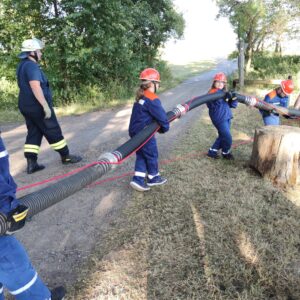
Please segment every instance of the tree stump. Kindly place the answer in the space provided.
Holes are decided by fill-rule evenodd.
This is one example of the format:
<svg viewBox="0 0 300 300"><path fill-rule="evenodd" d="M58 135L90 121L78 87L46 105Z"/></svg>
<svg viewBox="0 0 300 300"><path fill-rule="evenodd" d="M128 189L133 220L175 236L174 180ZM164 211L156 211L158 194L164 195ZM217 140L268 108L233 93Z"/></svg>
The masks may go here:
<svg viewBox="0 0 300 300"><path fill-rule="evenodd" d="M264 126L266 127L257 128L255 132L254 140L250 164L256 170L264 177L268 178L276 184L282 186L294 186L300 183L300 168L299 164L300 154L300 128L285 126Z"/></svg>

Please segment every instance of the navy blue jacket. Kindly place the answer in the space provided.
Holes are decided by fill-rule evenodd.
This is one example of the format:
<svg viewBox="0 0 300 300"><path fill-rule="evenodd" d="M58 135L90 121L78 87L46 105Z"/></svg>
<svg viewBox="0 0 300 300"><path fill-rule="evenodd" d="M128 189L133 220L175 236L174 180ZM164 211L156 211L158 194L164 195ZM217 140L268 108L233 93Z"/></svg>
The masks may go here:
<svg viewBox="0 0 300 300"><path fill-rule="evenodd" d="M47 77L46 76L38 64L27 58L20 61L17 70L17 80L20 91L19 92L19 106L20 110L24 109L28 110L40 109L41 107L40 103L36 99L30 86L29 81L35 80L40 81L40 84L43 91L44 96L50 107L53 107L52 95Z"/></svg>
<svg viewBox="0 0 300 300"><path fill-rule="evenodd" d="M209 110L209 115L214 125L215 124L216 125L224 121L232 119L233 117L231 110L231 108L236 108L238 104L238 100L232 100L226 101L222 98L206 103ZM217 89L212 89L208 92L209 94L214 93L221 93L224 91Z"/></svg>
<svg viewBox="0 0 300 300"><path fill-rule="evenodd" d="M157 95L151 92L146 90L143 97L139 101L134 103L131 116L129 128L129 133L130 137L134 136L144 128L155 120L161 127L161 132L167 132L169 129L169 124L166 113L164 109L161 104L161 101L159 100Z"/></svg>
<svg viewBox="0 0 300 300"><path fill-rule="evenodd" d="M10 174L9 168L9 164L8 155L1 137L0 138L0 212L1 212L7 215L10 211L14 209L18 206L19 202L16 198L16 184Z"/></svg>

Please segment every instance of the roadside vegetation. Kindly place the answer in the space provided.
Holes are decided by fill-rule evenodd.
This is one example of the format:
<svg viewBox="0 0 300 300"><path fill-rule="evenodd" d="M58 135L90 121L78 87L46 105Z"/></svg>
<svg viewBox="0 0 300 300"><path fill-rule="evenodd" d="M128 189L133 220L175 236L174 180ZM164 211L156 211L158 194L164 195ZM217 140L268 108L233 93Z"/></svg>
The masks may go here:
<svg viewBox="0 0 300 300"><path fill-rule="evenodd" d="M135 81L136 85L128 92L121 83L110 83L110 87L108 91L101 91L100 86L96 87L87 87L83 89L78 93L74 92L72 100L70 100L68 104L58 104L55 108L57 115L61 116L77 114L81 114L92 111L117 107L132 102L134 98L134 94L138 83L138 75ZM192 76L208 70L215 66L216 62L213 60L205 60L203 61L193 62L183 65L168 64L162 61L160 63L159 69L162 79L161 92L174 87L184 80ZM16 82L10 82L3 77L0 81L0 99L1 103L0 112L0 123L15 122L23 121L23 116L19 113L17 105L18 88ZM55 90L53 90L54 98L55 100L58 96Z"/></svg>
<svg viewBox="0 0 300 300"><path fill-rule="evenodd" d="M46 47L44 52L42 66L45 70L53 90L55 106L61 114L83 113L87 111L101 109L126 103L133 95L139 73L143 68L151 66L157 68L161 73L165 88L170 88L183 79L199 71L198 66L179 67L178 75L172 78L171 73L177 70L176 66L169 68L159 57L160 49L169 38L180 39L183 35L185 23L182 13L178 12L172 0L146 1L122 1L118 0L104 1L93 0L79 1L38 1L33 0L21 1L7 0L0 3L0 71L0 116L2 122L23 120L17 110L17 98L18 90L15 79L15 72L21 43L25 39L35 37L42 39ZM239 39L246 43L245 56L247 73L253 66L253 74L248 76L261 77L285 77L299 68L299 57L291 58L281 57L285 41L298 38L299 28L295 25L299 22L300 10L299 1L292 0L234 1L217 0L216 3L219 9L217 17L227 17ZM274 52L266 55L270 48L274 48ZM280 60L280 69L276 60Z"/></svg>
<svg viewBox="0 0 300 300"><path fill-rule="evenodd" d="M162 173L169 178L168 185L153 188L147 193L132 192L132 200L127 204L120 217L110 225L86 266L80 269L81 276L76 285L70 291L68 299L201 299L224 299L263 300L268 299L295 300L300 298L300 280L299 276L300 262L300 241L299 230L300 204L299 197L289 197L260 176L248 166L252 148L251 139L254 135L255 127L262 125L261 118L257 110L241 105L234 111L233 130L235 161L213 160L206 157L205 153L216 135L205 108L200 119L170 154L170 158L177 158L162 166ZM243 92L251 94L259 91L247 90Z"/></svg>

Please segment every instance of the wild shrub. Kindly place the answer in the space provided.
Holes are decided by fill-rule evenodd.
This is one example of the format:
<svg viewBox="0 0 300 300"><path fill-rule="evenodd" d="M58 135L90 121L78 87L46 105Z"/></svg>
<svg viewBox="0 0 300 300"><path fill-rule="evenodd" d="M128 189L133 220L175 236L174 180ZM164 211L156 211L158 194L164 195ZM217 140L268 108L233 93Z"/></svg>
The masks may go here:
<svg viewBox="0 0 300 300"><path fill-rule="evenodd" d="M253 58L252 64L254 71L248 75L250 76L254 76L262 79L279 78L277 79L286 78L290 75L296 77L300 69L300 56L294 55L283 56L279 56L268 54L256 54Z"/></svg>

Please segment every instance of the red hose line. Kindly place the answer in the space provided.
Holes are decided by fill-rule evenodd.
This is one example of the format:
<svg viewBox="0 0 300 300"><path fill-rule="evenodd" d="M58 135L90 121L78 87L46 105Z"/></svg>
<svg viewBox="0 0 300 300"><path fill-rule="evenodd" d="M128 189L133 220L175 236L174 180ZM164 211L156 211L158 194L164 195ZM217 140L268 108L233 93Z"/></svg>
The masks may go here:
<svg viewBox="0 0 300 300"><path fill-rule="evenodd" d="M37 186L41 185L67 177L76 173L91 166L98 164L112 164L116 165L121 164L124 160L128 158L134 153L140 149L155 133L155 131L142 145L124 159L116 163L95 162L74 170L70 172L60 175L38 182L18 188L17 191L21 191L27 189ZM185 157L176 157L172 159L166 160L161 161L160 164L163 165L168 164L173 162L187 159L204 155L207 153L205 152L197 153L196 151L196 153L192 153L184 156ZM121 174L121 175L108 178L94 183L88 186L89 187L90 187L101 184L119 179L124 177L133 175L134 172L129 172L127 173ZM249 143L253 142L253 139L233 144L231 148L235 148L241 145L249 144Z"/></svg>

